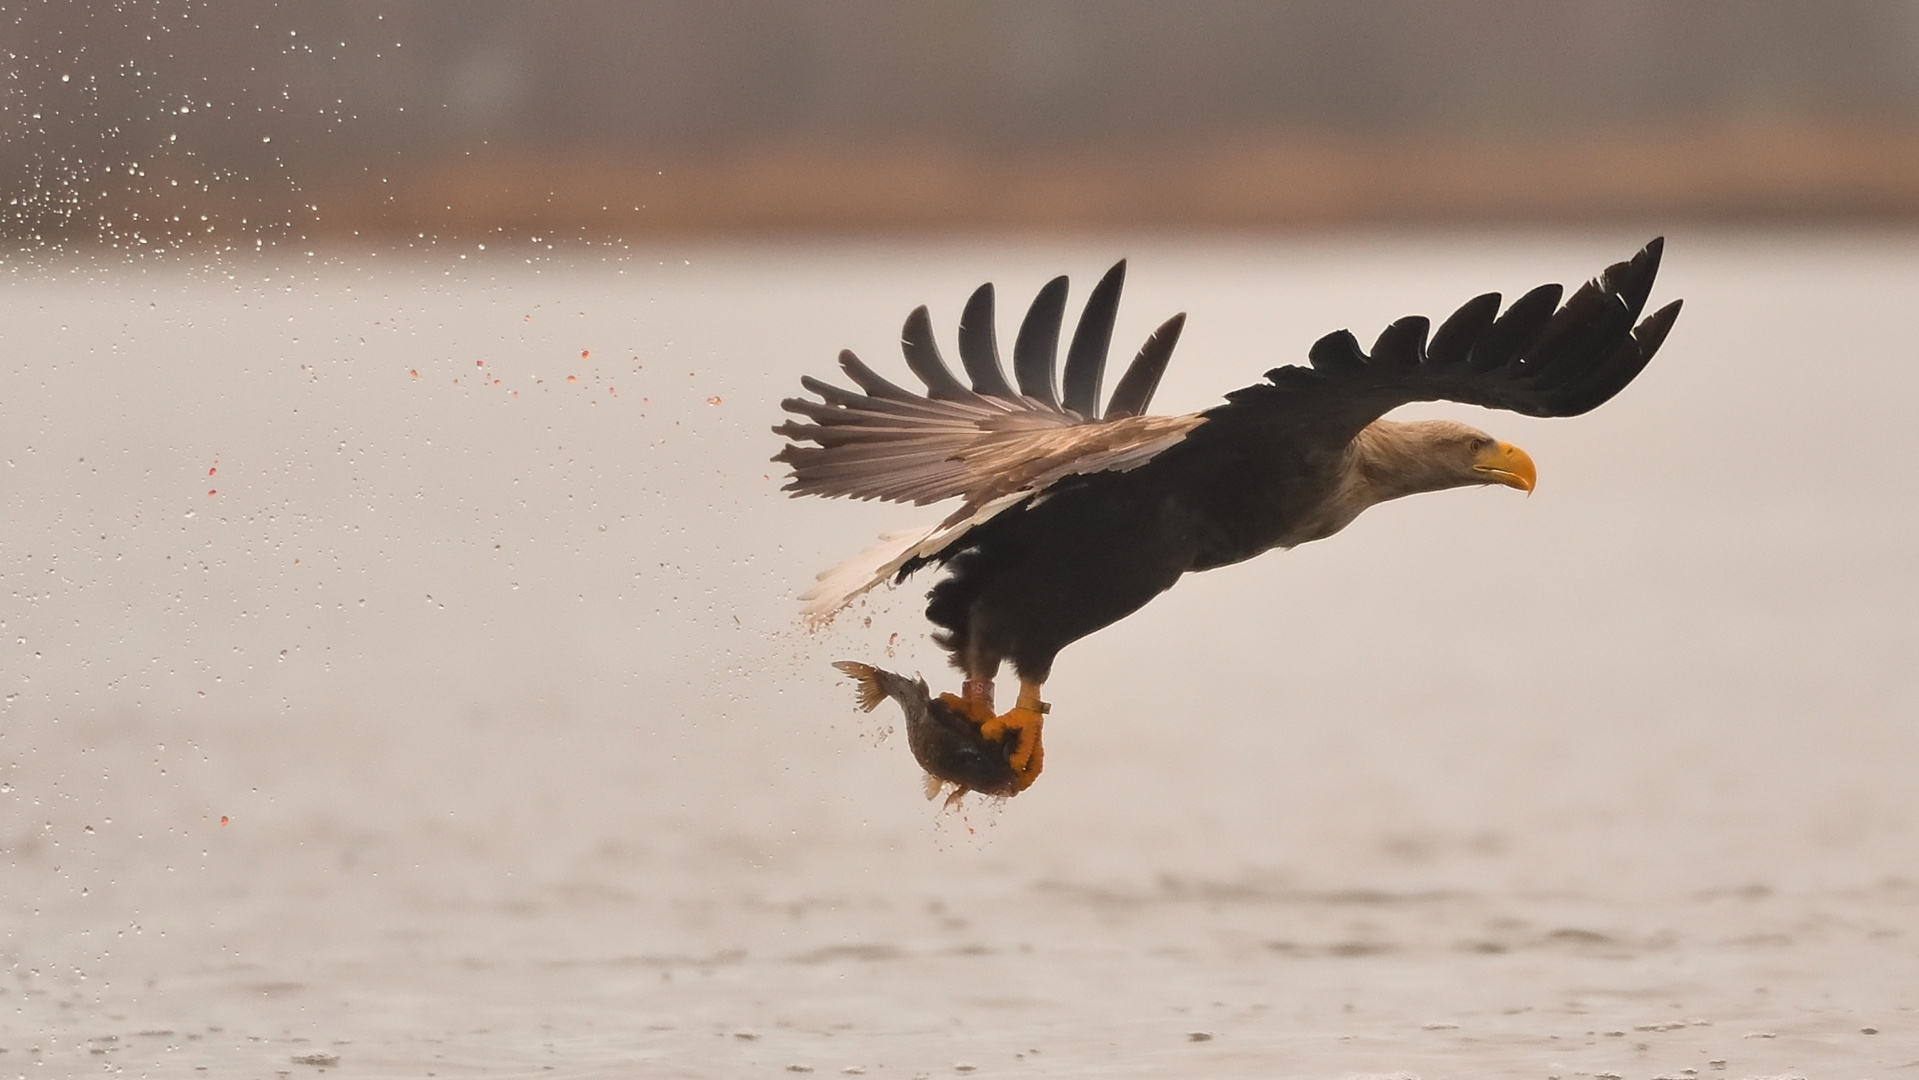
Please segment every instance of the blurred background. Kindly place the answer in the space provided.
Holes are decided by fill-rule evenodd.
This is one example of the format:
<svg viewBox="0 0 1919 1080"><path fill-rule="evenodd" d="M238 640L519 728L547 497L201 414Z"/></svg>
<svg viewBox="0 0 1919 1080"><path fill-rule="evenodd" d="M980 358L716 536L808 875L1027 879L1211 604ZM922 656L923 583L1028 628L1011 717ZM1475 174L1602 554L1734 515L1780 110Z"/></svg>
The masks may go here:
<svg viewBox="0 0 1919 1080"><path fill-rule="evenodd" d="M1506 0L1377 0L886 3L879 0L556 0L546 3L170 2L10 4L0 27L0 157L7 240L31 250L49 244L256 246L281 239L350 242L495 235L523 242L818 231L1279 228L1444 222L1589 223L1913 218L1919 211L1919 4L1900 0L1776 0L1543 4Z"/></svg>

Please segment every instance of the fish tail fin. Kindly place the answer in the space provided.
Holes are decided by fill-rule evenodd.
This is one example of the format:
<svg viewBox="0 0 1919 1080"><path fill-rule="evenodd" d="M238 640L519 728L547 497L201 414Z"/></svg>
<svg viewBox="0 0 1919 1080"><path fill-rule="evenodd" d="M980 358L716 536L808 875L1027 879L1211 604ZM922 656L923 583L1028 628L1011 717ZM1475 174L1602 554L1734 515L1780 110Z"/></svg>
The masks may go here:
<svg viewBox="0 0 1919 1080"><path fill-rule="evenodd" d="M856 698L858 706L864 711L871 712L889 696L881 679L879 669L871 665L855 661L848 660L835 662L833 666L856 681Z"/></svg>

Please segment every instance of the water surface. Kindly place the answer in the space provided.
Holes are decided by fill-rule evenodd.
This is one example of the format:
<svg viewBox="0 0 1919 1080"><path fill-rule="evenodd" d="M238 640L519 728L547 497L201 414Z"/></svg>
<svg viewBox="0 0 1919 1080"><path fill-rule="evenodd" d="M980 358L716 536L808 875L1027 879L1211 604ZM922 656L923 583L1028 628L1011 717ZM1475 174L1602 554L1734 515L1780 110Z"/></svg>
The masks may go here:
<svg viewBox="0 0 1919 1080"><path fill-rule="evenodd" d="M28 1076L733 1076L864 1071L865 1076L1896 1076L1919 1063L1919 518L1912 514L1919 243L1838 235L1726 236L1674 234L1655 300L1684 295L1686 315L1647 374L1594 415L1556 422L1442 407L1530 450L1540 489L1449 492L1376 509L1334 540L1190 579L1135 617L1065 652L1056 670L1046 776L1019 799L939 813L886 714L860 715L830 661L849 656L948 680L918 612L918 584L879 595L819 636L797 629L791 597L819 569L937 510L789 500L778 493L776 403L846 346L897 373L897 321L925 301L945 342L973 285L998 280L1005 319L1054 272L1085 288L1120 254L1133 259L1116 352L1180 309L1192 315L1157 408L1200 409L1341 325L1367 337L1402 313L1442 314L1476 292L1580 279L1644 241L1638 236L752 247L533 259L518 251L231 264L9 267L0 323L0 957L0 1070Z"/></svg>

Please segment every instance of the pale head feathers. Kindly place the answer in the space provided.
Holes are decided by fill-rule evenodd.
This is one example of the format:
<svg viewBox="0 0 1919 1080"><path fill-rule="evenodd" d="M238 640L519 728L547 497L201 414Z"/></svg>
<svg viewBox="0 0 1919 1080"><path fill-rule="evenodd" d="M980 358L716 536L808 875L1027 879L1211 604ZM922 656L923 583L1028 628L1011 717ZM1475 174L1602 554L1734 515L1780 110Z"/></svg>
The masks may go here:
<svg viewBox="0 0 1919 1080"><path fill-rule="evenodd" d="M1499 442L1482 431L1460 423L1444 420L1401 422L1379 420L1362 430L1352 444L1352 466L1377 503L1411 494L1499 482L1478 468L1483 454Z"/></svg>

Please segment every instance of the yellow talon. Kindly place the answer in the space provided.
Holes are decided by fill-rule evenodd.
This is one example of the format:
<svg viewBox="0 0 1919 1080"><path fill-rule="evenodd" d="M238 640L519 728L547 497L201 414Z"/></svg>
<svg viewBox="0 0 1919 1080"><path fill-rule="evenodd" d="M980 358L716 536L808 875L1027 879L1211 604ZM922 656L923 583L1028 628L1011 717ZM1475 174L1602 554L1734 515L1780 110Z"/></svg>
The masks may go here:
<svg viewBox="0 0 1919 1080"><path fill-rule="evenodd" d="M1021 790L1030 785L1038 775L1043 754L1041 740L1043 717L1038 711L1017 707L1003 716L996 718L995 723L999 730L998 734L989 734L986 725L982 725L981 736L1001 741L1008 731L1015 733L1017 741L1007 763L1020 778L1019 786Z"/></svg>

